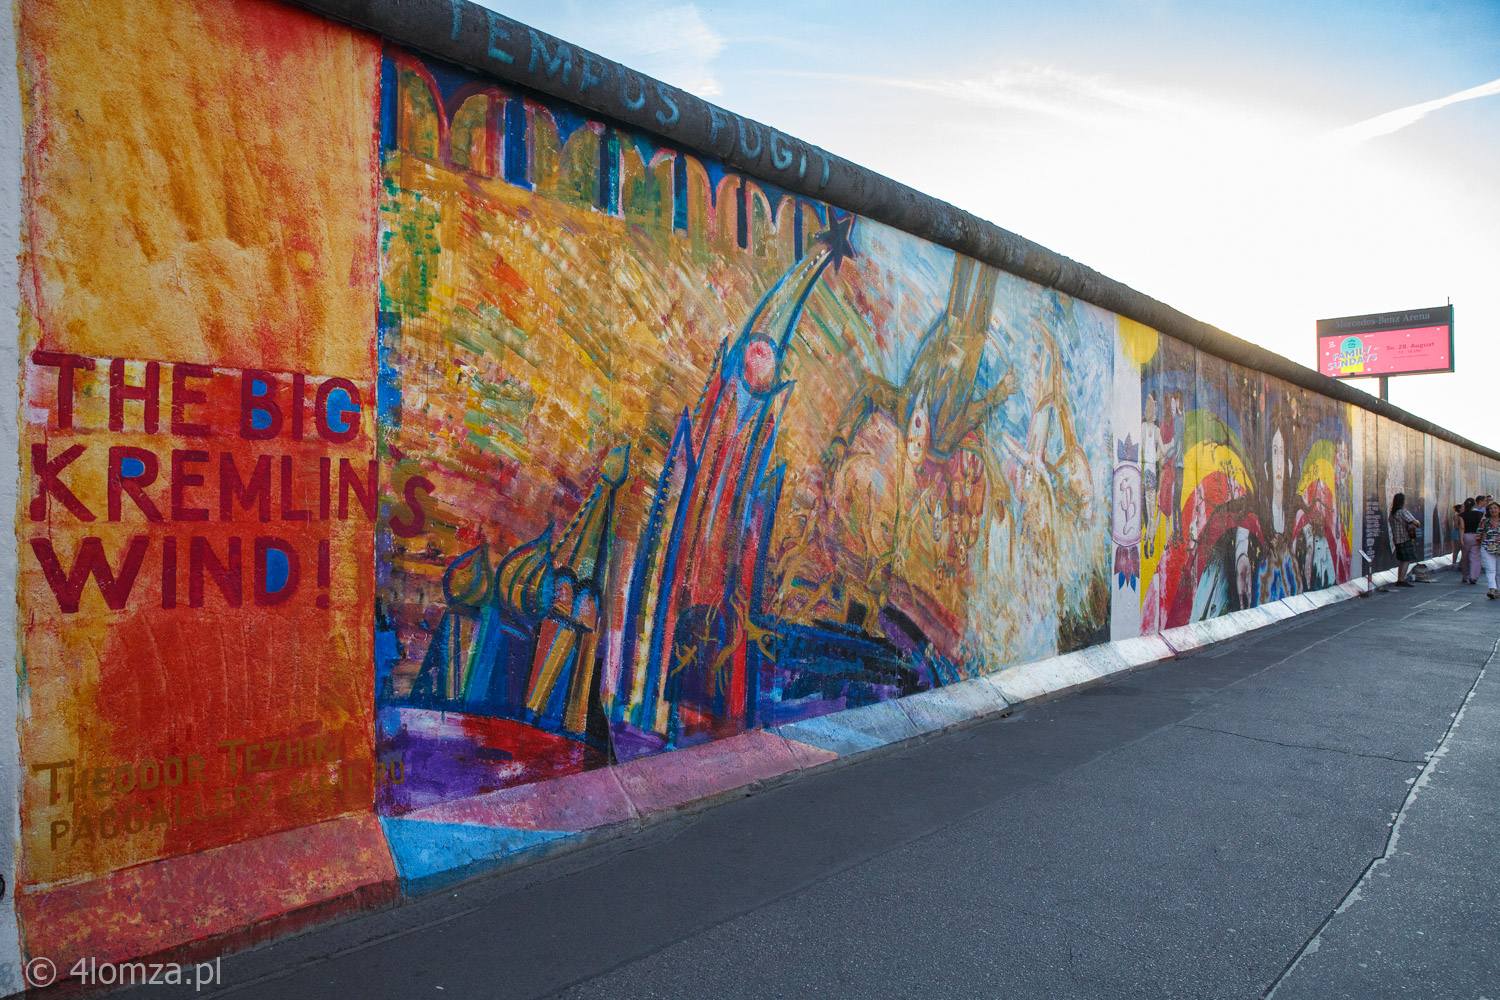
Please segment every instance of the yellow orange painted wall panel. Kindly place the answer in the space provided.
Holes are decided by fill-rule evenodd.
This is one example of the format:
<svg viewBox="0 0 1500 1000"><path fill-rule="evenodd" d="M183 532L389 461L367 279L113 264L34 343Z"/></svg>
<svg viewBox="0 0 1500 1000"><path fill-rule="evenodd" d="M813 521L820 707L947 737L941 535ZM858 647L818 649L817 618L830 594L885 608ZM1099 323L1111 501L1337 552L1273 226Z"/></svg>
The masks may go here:
<svg viewBox="0 0 1500 1000"><path fill-rule="evenodd" d="M21 891L35 893L151 860L199 851L371 809L374 467L375 189L380 53L378 41L290 7L255 0L71 2L25 0L19 6L28 190L23 281L22 489L16 513L21 565L23 785Z"/></svg>
<svg viewBox="0 0 1500 1000"><path fill-rule="evenodd" d="M256 0L98 0L26 0L20 6L24 81L28 86L32 338L38 347L80 353L279 370L308 370L368 379L373 367L375 122L380 51L373 39L288 6Z"/></svg>

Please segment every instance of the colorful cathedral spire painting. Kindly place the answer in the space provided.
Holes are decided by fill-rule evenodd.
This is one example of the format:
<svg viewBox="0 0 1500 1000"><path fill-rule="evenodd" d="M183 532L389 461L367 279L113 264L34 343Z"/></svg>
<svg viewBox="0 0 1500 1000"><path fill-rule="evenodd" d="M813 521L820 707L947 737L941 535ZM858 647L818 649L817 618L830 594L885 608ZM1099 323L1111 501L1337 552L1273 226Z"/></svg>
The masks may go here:
<svg viewBox="0 0 1500 1000"><path fill-rule="evenodd" d="M623 696L614 730L616 755L625 759L669 744L682 745L742 730L753 724L759 650L748 639L759 604L758 584L780 484L780 469L769 469L781 415L792 384L783 377L786 353L809 296L830 265L836 270L854 252L850 239L853 217L831 217L829 228L815 238L818 248L785 273L758 303L732 343L725 339L695 410L680 417L634 566L625 619Z"/></svg>

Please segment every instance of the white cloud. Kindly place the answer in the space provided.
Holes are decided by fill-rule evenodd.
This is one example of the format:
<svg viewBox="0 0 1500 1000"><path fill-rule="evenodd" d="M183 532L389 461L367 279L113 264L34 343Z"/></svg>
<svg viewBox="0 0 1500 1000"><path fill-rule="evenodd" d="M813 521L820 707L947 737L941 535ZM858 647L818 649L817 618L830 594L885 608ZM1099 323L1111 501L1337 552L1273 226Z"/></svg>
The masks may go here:
<svg viewBox="0 0 1500 1000"><path fill-rule="evenodd" d="M1202 107L1171 90L1134 85L1099 75L1074 73L1049 65L1022 65L997 69L976 77L915 79L869 77L865 82L925 92L980 106L1033 113L1111 131L1132 118L1162 122L1194 120L1205 123L1213 119Z"/></svg>
<svg viewBox="0 0 1500 1000"><path fill-rule="evenodd" d="M711 28L695 5L687 4L652 11L634 19L619 31L621 43L630 47L630 55L619 61L638 66L647 72L702 97L711 97L721 93L722 89L712 73L712 62L726 46L726 39Z"/></svg>
<svg viewBox="0 0 1500 1000"><path fill-rule="evenodd" d="M968 160L976 149L962 150L962 136L975 143L982 134L1004 133L1014 139L1042 138L1061 149L1083 142L1113 142L1116 154L1126 151L1153 161L1184 157L1191 162L1232 152L1240 163L1278 157L1327 127L1309 117L1293 116L1221 101L1187 88L1165 87L1098 74L1076 73L1054 65L1018 64L968 76L915 78L885 76L792 72L784 74L904 93L915 116L909 127L919 133L947 126L956 144L952 152ZM1169 164L1173 169L1185 165L1180 158ZM885 125L881 134L896 135ZM905 178L923 191L921 182ZM973 197L961 200L972 207Z"/></svg>
<svg viewBox="0 0 1500 1000"><path fill-rule="evenodd" d="M1500 78L1487 83L1436 99L1396 109L1328 133L1323 139L1328 145L1345 148L1354 146L1374 138L1394 133L1419 121L1434 111L1462 102L1500 94Z"/></svg>
<svg viewBox="0 0 1500 1000"><path fill-rule="evenodd" d="M944 78L827 77L817 101L756 109L762 118L1089 265L1210 323L1312 366L1315 318L1439 304L1451 295L1457 311L1459 374L1393 380L1393 401L1476 439L1500 445L1481 359L1500 325L1493 275L1500 272L1500 189L1470 182L1478 165L1455 160L1429 138L1420 146L1396 140L1371 146L1326 139L1337 119L1314 92L1295 105L1256 104L1213 93L1043 65L1007 65ZM1489 84L1350 127L1360 137L1387 134L1427 113L1490 93Z"/></svg>
<svg viewBox="0 0 1500 1000"><path fill-rule="evenodd" d="M645 1L608 3L503 2L484 0L487 5L540 29L702 97L714 97L723 91L713 72L713 62L726 46L726 38L711 27L700 10L694 3L664 5Z"/></svg>

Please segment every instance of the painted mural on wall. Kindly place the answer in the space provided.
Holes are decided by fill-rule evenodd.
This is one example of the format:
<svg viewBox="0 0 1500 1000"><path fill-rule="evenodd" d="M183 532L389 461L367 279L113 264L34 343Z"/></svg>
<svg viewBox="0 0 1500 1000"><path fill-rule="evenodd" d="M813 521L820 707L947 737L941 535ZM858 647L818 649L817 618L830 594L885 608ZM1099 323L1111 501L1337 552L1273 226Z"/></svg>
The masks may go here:
<svg viewBox="0 0 1500 1000"><path fill-rule="evenodd" d="M1114 318L899 232L753 183L704 161L392 49L384 66L380 456L396 470L380 540L379 751L404 777L382 788L381 807L398 815L421 804L549 777L925 690L978 672L1108 638L1108 526L1092 506L1109 488L1108 440L1094 411L1107 399Z"/></svg>
<svg viewBox="0 0 1500 1000"><path fill-rule="evenodd" d="M18 7L27 120L19 555L22 848L17 904L32 953L123 946L144 954L295 909L620 821L607 794L646 767L718 748L779 743L762 730L890 700L1057 653L1200 620L1318 588L1391 564L1386 512L1399 489L1436 539L1451 500L1500 489L1497 465L1387 420L1211 357L1144 327L892 229L728 171L720 164L267 0L23 0ZM141 917L153 891L200 921L193 929ZM157 862L215 850L196 882Z"/></svg>
<svg viewBox="0 0 1500 1000"><path fill-rule="evenodd" d="M1140 632L1159 631L1331 585L1350 578L1353 543L1352 434L1344 404L1303 393L1260 373L1241 368L1135 324L1121 325L1122 359L1139 370L1139 437L1116 430L1117 504L1139 495L1139 512L1126 530L1116 530L1115 572L1121 584L1139 572Z"/></svg>

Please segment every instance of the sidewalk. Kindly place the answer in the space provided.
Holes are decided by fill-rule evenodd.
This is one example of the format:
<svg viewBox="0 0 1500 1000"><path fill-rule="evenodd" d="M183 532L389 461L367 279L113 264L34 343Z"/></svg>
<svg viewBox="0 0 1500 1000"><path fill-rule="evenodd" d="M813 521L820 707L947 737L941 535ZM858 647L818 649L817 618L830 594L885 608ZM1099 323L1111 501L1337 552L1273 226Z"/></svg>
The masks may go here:
<svg viewBox="0 0 1500 1000"><path fill-rule="evenodd" d="M1500 997L1500 830L1500 801L1496 792L1500 771L1500 666L1492 661L1453 720L1452 729L1409 794L1384 852L1312 941L1272 995L1279 1000L1362 1000L1374 997ZM1456 596L1443 595L1453 604L1467 597L1493 615L1480 584Z"/></svg>
<svg viewBox="0 0 1500 1000"><path fill-rule="evenodd" d="M1500 759L1500 676L1480 673L1500 637L1500 605L1441 571L1438 582L1332 606L1061 700L783 786L629 837L224 959L222 995L241 997L961 997L1261 997L1274 987L1276 998L1500 996L1500 909L1494 869L1500 848L1494 778ZM1402 816L1394 854L1386 856L1395 815ZM149 986L139 996L173 995Z"/></svg>

